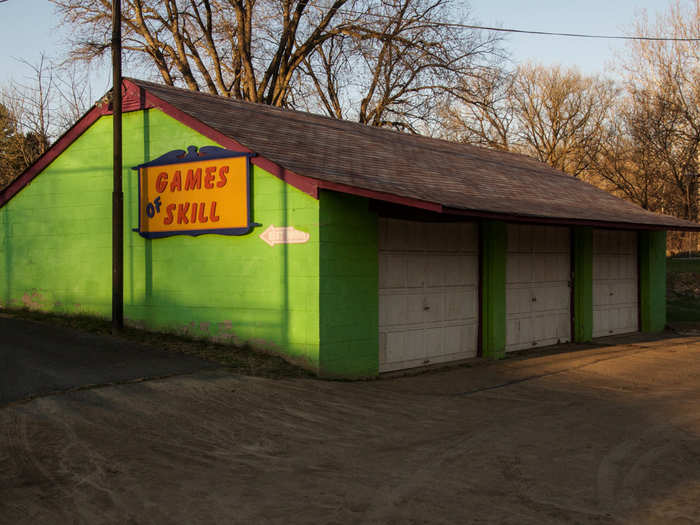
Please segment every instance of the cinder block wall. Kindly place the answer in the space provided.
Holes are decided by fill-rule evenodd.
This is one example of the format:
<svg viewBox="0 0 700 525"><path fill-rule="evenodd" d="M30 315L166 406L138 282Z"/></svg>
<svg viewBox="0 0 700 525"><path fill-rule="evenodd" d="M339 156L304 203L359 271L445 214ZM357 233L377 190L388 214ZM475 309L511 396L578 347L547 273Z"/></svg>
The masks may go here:
<svg viewBox="0 0 700 525"><path fill-rule="evenodd" d="M125 262L125 316L128 323L154 329L241 343L247 341L256 346L277 351L313 370L319 370L319 202L257 167L253 169L253 220L263 225L244 237L209 235L197 237L179 236L147 241L131 230L138 225L138 175L130 168L174 149L209 145L213 142L156 109L124 114ZM92 314L105 317L111 316L111 199L112 183L111 150L111 116L102 117L0 211L0 303L13 307L26 307L49 311ZM310 234L309 243L270 246L258 237L269 225L294 227Z"/></svg>
<svg viewBox="0 0 700 525"><path fill-rule="evenodd" d="M369 210L367 199L331 192L322 191L320 197L321 242L320 252L320 373L325 376L367 377L378 375L378 228L377 215Z"/></svg>

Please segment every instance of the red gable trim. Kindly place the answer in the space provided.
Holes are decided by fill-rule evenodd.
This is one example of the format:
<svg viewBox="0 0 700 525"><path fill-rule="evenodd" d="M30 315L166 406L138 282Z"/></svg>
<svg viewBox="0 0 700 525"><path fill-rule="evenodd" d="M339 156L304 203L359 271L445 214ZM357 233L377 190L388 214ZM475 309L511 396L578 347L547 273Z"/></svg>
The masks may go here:
<svg viewBox="0 0 700 525"><path fill-rule="evenodd" d="M233 151L255 153L238 142L210 127L186 113L178 109L125 78L123 82L124 112L133 111L151 108L156 108L212 140ZM38 159L2 191L0 191L0 208L25 187L54 160L76 140L101 116L111 114L111 108L105 105L95 106L89 111L72 127L65 133ZM271 173L275 176L315 198L318 198L318 181L292 172L265 158L256 156L251 159L252 163Z"/></svg>
<svg viewBox="0 0 700 525"><path fill-rule="evenodd" d="M142 97L146 108L155 108L159 109L168 115L226 148L235 151L250 153L256 153L235 140L212 128L185 112L173 106L145 89L145 97ZM252 164L258 166L282 180L315 198L318 198L318 181L295 173L263 157L256 156L251 159ZM140 88L127 79L123 80L127 86L127 90Z"/></svg>
<svg viewBox="0 0 700 525"><path fill-rule="evenodd" d="M0 208L25 187L42 171L90 127L101 116L107 113L106 103L104 106L95 106L90 110L72 127L61 136L49 149L2 191L0 191Z"/></svg>
<svg viewBox="0 0 700 525"><path fill-rule="evenodd" d="M341 192L438 212L442 212L442 205L356 187L324 181L301 175L280 166L274 162L261 156L256 156L251 159L251 162L289 184L317 199L319 189L324 189ZM145 104L145 108L156 108L210 139L231 150L250 153L256 153L235 140L205 124L189 114L175 107L151 93L145 88L145 97L139 97ZM141 89L126 78L127 92L133 89Z"/></svg>

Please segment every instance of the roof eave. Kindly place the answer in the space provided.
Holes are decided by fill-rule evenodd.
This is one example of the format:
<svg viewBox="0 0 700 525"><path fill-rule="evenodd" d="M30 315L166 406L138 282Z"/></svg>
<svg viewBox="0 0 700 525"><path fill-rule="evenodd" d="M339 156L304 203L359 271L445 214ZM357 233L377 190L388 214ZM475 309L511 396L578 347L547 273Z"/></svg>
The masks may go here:
<svg viewBox="0 0 700 525"><path fill-rule="evenodd" d="M447 207L439 203L424 201L418 199L321 180L295 173L260 155L256 155L250 161L278 178L317 199L321 189L355 195L393 204L415 208L440 214L515 222L587 226L616 229L649 230L700 231L700 224L652 224L641 222L606 221L560 217L549 217L533 215L511 214L482 210L472 210ZM156 108L222 146L234 151L258 154L242 144L160 98L149 91L147 87L140 86L126 77L123 81L124 99L124 108L125 112ZM25 187L100 117L112 113L107 103L98 103L67 131L37 160L0 193L0 208Z"/></svg>

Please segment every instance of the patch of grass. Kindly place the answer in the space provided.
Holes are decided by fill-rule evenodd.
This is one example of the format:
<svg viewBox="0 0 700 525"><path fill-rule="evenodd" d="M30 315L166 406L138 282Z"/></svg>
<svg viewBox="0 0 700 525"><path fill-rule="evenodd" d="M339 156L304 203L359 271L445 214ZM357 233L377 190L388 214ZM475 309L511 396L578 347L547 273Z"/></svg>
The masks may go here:
<svg viewBox="0 0 700 525"><path fill-rule="evenodd" d="M700 259L668 258L667 263L667 319L669 323L677 323L700 322L700 297L697 292L698 284L700 280Z"/></svg>
<svg viewBox="0 0 700 525"><path fill-rule="evenodd" d="M700 322L700 298L685 296L676 296L667 300L667 318L669 323L682 322Z"/></svg>
<svg viewBox="0 0 700 525"><path fill-rule="evenodd" d="M673 259L669 258L667 261L667 273L679 273L683 272L694 273L700 273L700 259Z"/></svg>
<svg viewBox="0 0 700 525"><path fill-rule="evenodd" d="M259 377L276 378L314 377L312 373L288 362L278 356L255 350L248 346L241 347L173 334L149 331L126 326L123 331L114 337L120 338L128 341L197 357L224 365L239 374ZM10 316L95 334L112 336L111 320L89 315L71 315L37 311L28 309L12 309L2 308L0 312Z"/></svg>

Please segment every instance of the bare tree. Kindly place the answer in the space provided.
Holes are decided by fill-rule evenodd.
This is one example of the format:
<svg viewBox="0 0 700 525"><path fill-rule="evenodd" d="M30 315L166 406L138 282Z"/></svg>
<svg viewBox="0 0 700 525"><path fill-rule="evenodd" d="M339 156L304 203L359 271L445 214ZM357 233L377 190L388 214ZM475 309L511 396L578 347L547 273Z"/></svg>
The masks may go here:
<svg viewBox="0 0 700 525"><path fill-rule="evenodd" d="M512 98L518 118L516 133L518 143L522 145L525 152L554 167L575 176L579 176L588 170L599 151L604 135L611 107L617 93L610 82L594 77L583 76L578 70L555 67L546 68L541 66L524 65L519 67L516 73Z"/></svg>
<svg viewBox="0 0 700 525"><path fill-rule="evenodd" d="M631 105L626 117L629 132L638 147L648 152L654 158L655 176L665 184L666 210L682 217L694 220L698 219L698 181L700 145L700 41L631 41L625 55L620 58L619 66L625 77L627 94ZM637 19L632 31L644 36L668 35L679 38L697 38L700 33L700 3L696 1L685 3L677 1L671 4L667 12L658 15L655 24L651 25L644 11Z"/></svg>
<svg viewBox="0 0 700 525"><path fill-rule="evenodd" d="M305 107L322 110L334 117L350 117L372 125L389 125L411 129L416 121L426 118L435 95L448 92L455 86L457 77L476 74L476 64L489 61L497 50L497 38L453 27L445 22L462 20L451 0L336 0L328 2L299 0L125 0L124 5L124 45L128 61L151 66L165 83L271 105ZM108 0L52 0L65 21L74 27L73 58L89 62L103 55L107 49L111 4Z"/></svg>
<svg viewBox="0 0 700 525"><path fill-rule="evenodd" d="M56 111L54 122L57 132L60 134L74 124L94 103L89 76L87 71L79 67L74 63L70 61L55 67L54 82L54 96Z"/></svg>
<svg viewBox="0 0 700 525"><path fill-rule="evenodd" d="M91 105L88 80L71 67L63 68L57 66L43 54L37 64L21 61L32 73L22 81L11 81L0 89L0 171L0 187L4 186L28 167L41 155L46 152L52 142L77 120Z"/></svg>
<svg viewBox="0 0 700 525"><path fill-rule="evenodd" d="M516 143L515 129L517 117L512 99L516 75L512 72L497 68L491 68L474 81L461 83L459 94L440 109L443 120L443 133L446 138L500 150L518 150L519 147Z"/></svg>
<svg viewBox="0 0 700 525"><path fill-rule="evenodd" d="M667 198L666 187L663 180L657 176L659 169L659 160L652 152L636 141L629 126L629 104L621 101L616 105L615 118L610 123L607 135L601 145L589 181L601 187L633 202L646 209L663 212Z"/></svg>
<svg viewBox="0 0 700 525"><path fill-rule="evenodd" d="M344 34L326 41L310 61L313 65L306 69L327 112L339 118L346 116L337 109L353 108L352 117L360 122L376 126L387 126L416 131L415 124L424 124L436 118L437 110L446 98L454 98L463 89L496 69L493 61L500 53L497 40L458 28L445 21L454 20L453 6L445 0L380 0L366 4L368 14L363 31L355 31L350 38ZM315 71L321 71L324 75L316 76ZM342 99L345 103L334 102Z"/></svg>
<svg viewBox="0 0 700 525"><path fill-rule="evenodd" d="M451 135L463 141L527 154L574 176L579 176L589 172L605 138L611 110L617 92L611 82L595 77L585 76L575 69L524 64L508 74L498 73L472 84L472 93L464 96L465 102L449 110Z"/></svg>
<svg viewBox="0 0 700 525"><path fill-rule="evenodd" d="M43 53L36 65L24 60L19 61L30 69L32 74L24 82L12 81L2 90L2 102L9 108L18 130L26 134L31 134L40 138L40 155L47 149L52 137L56 131L54 127L54 98L55 90L54 69L49 59Z"/></svg>
<svg viewBox="0 0 700 525"><path fill-rule="evenodd" d="M48 149L50 141L52 125L52 115L53 71L48 60L43 54L36 65L22 60L23 64L32 70L32 75L26 83L11 82L0 90L0 188L4 187Z"/></svg>

